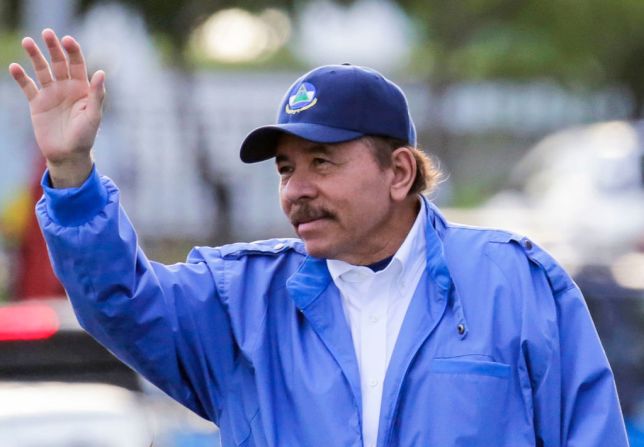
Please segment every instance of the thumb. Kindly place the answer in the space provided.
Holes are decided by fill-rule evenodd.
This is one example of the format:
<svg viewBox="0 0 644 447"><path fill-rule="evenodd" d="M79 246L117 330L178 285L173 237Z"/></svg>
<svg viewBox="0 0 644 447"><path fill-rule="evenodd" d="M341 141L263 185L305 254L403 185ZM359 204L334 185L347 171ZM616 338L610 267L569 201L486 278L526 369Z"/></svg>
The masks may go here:
<svg viewBox="0 0 644 447"><path fill-rule="evenodd" d="M90 81L90 88L88 98L88 102L86 111L90 120L98 124L100 122L102 115L102 108L105 95L105 72L99 69L92 77Z"/></svg>

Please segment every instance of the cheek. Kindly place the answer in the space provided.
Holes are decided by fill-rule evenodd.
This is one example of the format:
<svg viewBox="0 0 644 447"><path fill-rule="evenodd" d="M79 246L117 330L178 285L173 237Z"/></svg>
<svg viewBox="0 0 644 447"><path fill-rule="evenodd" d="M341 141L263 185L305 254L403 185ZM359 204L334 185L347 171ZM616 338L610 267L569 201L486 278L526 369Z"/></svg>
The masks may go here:
<svg viewBox="0 0 644 447"><path fill-rule="evenodd" d="M350 213L356 225L360 226L357 231L371 227L378 223L386 214L389 207L389 196L382 184L368 184L361 192L351 208Z"/></svg>
<svg viewBox="0 0 644 447"><path fill-rule="evenodd" d="M377 194L362 193L356 194L352 199L341 203L337 217L341 225L348 231L352 233L359 233L368 229L377 218L381 212L383 205Z"/></svg>
<svg viewBox="0 0 644 447"><path fill-rule="evenodd" d="M285 192L281 183L280 181L279 190L279 198L280 206L284 213L287 214L290 208L289 202L286 200L285 196Z"/></svg>

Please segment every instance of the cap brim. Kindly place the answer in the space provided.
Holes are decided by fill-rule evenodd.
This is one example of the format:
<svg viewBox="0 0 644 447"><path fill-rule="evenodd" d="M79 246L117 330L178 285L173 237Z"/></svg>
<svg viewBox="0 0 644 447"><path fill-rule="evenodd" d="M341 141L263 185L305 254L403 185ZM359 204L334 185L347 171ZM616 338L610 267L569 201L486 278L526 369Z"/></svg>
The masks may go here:
<svg viewBox="0 0 644 447"><path fill-rule="evenodd" d="M355 139L364 135L360 132L353 131L315 124L307 123L285 123L259 127L248 134L241 146L240 153L241 160L246 163L253 163L269 159L275 156L276 148L280 136L284 134L290 134L311 141L319 143L338 143Z"/></svg>

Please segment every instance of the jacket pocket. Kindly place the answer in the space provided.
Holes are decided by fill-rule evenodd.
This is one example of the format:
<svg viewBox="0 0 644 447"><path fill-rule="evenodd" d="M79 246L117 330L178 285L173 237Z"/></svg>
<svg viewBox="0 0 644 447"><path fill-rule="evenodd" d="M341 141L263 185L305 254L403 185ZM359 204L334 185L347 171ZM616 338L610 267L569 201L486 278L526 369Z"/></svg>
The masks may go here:
<svg viewBox="0 0 644 447"><path fill-rule="evenodd" d="M509 446L508 431L511 427L509 415L506 411L512 398L512 370L509 365L492 361L488 359L477 359L468 356L457 358L433 358L426 380L429 391L426 395L431 397L426 406L426 422L432 427L427 442L417 444L457 447L472 447Z"/></svg>
<svg viewBox="0 0 644 447"><path fill-rule="evenodd" d="M501 363L489 361L469 360L458 358L435 358L432 362L430 372L437 374L464 374L488 376L506 379L510 377L511 369L509 365Z"/></svg>

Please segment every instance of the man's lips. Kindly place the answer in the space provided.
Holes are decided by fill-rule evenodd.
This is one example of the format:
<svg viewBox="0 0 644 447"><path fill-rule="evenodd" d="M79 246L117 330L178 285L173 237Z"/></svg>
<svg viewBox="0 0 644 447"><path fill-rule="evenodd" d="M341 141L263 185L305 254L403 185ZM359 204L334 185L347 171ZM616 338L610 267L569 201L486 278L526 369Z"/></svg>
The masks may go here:
<svg viewBox="0 0 644 447"><path fill-rule="evenodd" d="M298 232L304 230L313 228L319 224L324 221L330 220L330 216L322 216L317 218L304 220L294 223L295 227Z"/></svg>
<svg viewBox="0 0 644 447"><path fill-rule="evenodd" d="M297 231L301 227L311 226L317 222L333 218L333 214L330 212L322 208L317 208L307 205L303 205L293 209L289 216L291 223Z"/></svg>
<svg viewBox="0 0 644 447"><path fill-rule="evenodd" d="M316 222L319 220L326 219L326 217L325 216L321 216L319 217L315 217L308 219L303 219L299 221L295 222L295 226L298 227L301 225L306 225L311 223Z"/></svg>

